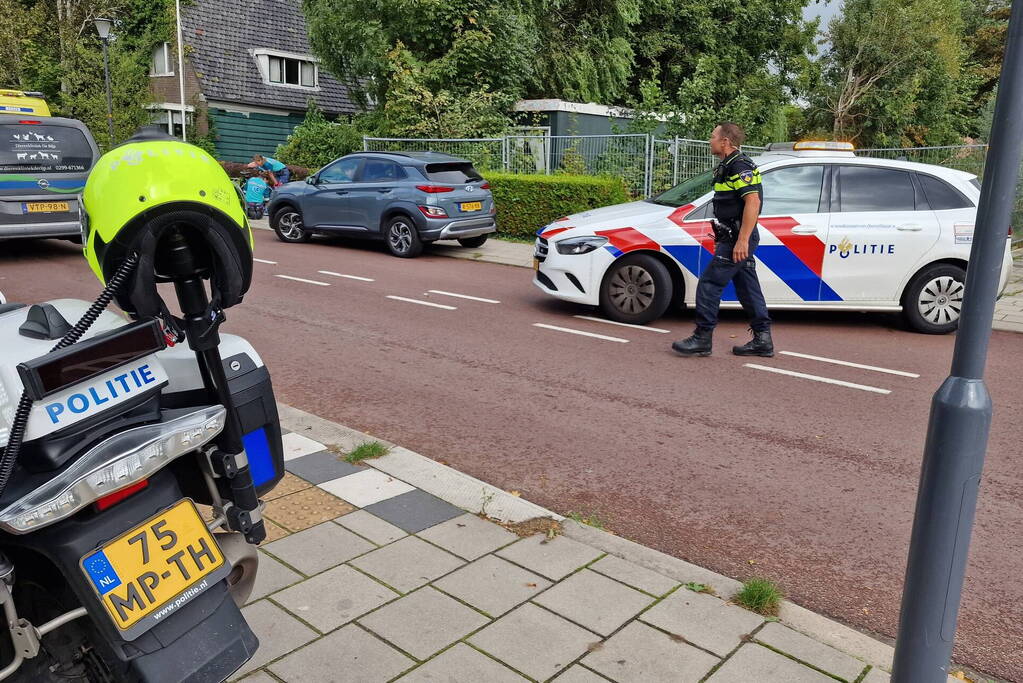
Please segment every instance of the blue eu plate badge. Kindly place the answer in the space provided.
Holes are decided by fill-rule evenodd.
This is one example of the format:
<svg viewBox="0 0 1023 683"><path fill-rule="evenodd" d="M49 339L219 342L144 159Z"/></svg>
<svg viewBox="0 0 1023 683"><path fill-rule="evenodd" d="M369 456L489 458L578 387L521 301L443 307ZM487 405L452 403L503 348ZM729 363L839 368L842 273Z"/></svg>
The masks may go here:
<svg viewBox="0 0 1023 683"><path fill-rule="evenodd" d="M121 580L111 565L108 559L103 551L99 551L90 556L83 561L83 566L91 579L100 595L103 595L121 584Z"/></svg>

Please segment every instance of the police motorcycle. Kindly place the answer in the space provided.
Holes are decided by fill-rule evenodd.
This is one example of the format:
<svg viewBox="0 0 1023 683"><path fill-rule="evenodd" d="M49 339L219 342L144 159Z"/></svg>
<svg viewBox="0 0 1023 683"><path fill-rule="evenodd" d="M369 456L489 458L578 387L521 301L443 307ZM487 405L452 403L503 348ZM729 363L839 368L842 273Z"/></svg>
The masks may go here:
<svg viewBox="0 0 1023 683"><path fill-rule="evenodd" d="M143 132L100 158L83 194L83 245L87 261L104 286L96 302L62 299L29 306L10 303L0 306L0 598L7 634L0 633L0 681L224 681L254 655L259 642L238 610L250 593L257 566L256 544L266 537L258 500L284 476L281 433L269 374L254 349L243 338L218 332L225 309L240 302L251 281L252 236L239 195L220 165L202 150L155 132ZM127 316L104 310L115 299Z"/></svg>

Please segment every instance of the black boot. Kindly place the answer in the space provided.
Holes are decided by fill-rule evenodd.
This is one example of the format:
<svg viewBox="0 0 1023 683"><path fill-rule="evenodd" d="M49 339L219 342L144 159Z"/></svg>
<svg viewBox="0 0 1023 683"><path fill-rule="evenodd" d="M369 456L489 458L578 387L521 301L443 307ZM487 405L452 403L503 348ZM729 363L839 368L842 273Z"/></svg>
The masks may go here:
<svg viewBox="0 0 1023 683"><path fill-rule="evenodd" d="M693 334L685 339L673 342L672 347L674 351L683 356L710 356L712 349L712 330L705 329L697 327Z"/></svg>
<svg viewBox="0 0 1023 683"><path fill-rule="evenodd" d="M774 357L774 347L769 328L764 330L751 330L753 336L751 340L745 344L740 346L734 346L732 352L738 356L749 356Z"/></svg>

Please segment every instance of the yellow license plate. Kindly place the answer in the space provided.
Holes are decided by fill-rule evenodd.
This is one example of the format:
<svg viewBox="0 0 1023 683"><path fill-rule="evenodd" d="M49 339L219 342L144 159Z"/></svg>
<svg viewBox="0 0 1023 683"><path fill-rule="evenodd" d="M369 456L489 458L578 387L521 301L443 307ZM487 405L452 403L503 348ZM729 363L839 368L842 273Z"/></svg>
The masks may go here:
<svg viewBox="0 0 1023 683"><path fill-rule="evenodd" d="M190 499L184 499L82 559L80 565L114 624L126 640L132 640L175 613L193 598L216 583L230 572L230 567Z"/></svg>
<svg viewBox="0 0 1023 683"><path fill-rule="evenodd" d="M482 208L482 202L476 201L478 202L465 202L461 203L461 210L464 212L480 211Z"/></svg>
<svg viewBox="0 0 1023 683"><path fill-rule="evenodd" d="M539 265L539 260L535 258L534 258L532 262L532 266L534 271L538 271Z"/></svg>
<svg viewBox="0 0 1023 683"><path fill-rule="evenodd" d="M24 207L26 213L41 213L64 212L69 211L69 202L25 202Z"/></svg>

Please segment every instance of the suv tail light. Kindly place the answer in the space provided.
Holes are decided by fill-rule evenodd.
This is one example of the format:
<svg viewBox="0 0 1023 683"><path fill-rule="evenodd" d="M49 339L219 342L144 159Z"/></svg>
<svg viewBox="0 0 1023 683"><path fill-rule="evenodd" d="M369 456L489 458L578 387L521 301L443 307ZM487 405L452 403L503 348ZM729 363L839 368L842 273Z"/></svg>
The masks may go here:
<svg viewBox="0 0 1023 683"><path fill-rule="evenodd" d="M480 186L480 189L487 190L491 189L489 183L485 182L484 184Z"/></svg>
<svg viewBox="0 0 1023 683"><path fill-rule="evenodd" d="M450 192L454 190L454 188L450 187L434 185L417 185L415 189L428 193L437 193Z"/></svg>
<svg viewBox="0 0 1023 683"><path fill-rule="evenodd" d="M418 207L423 214L428 217L439 218L449 217L448 215L442 207L433 206L419 205Z"/></svg>

